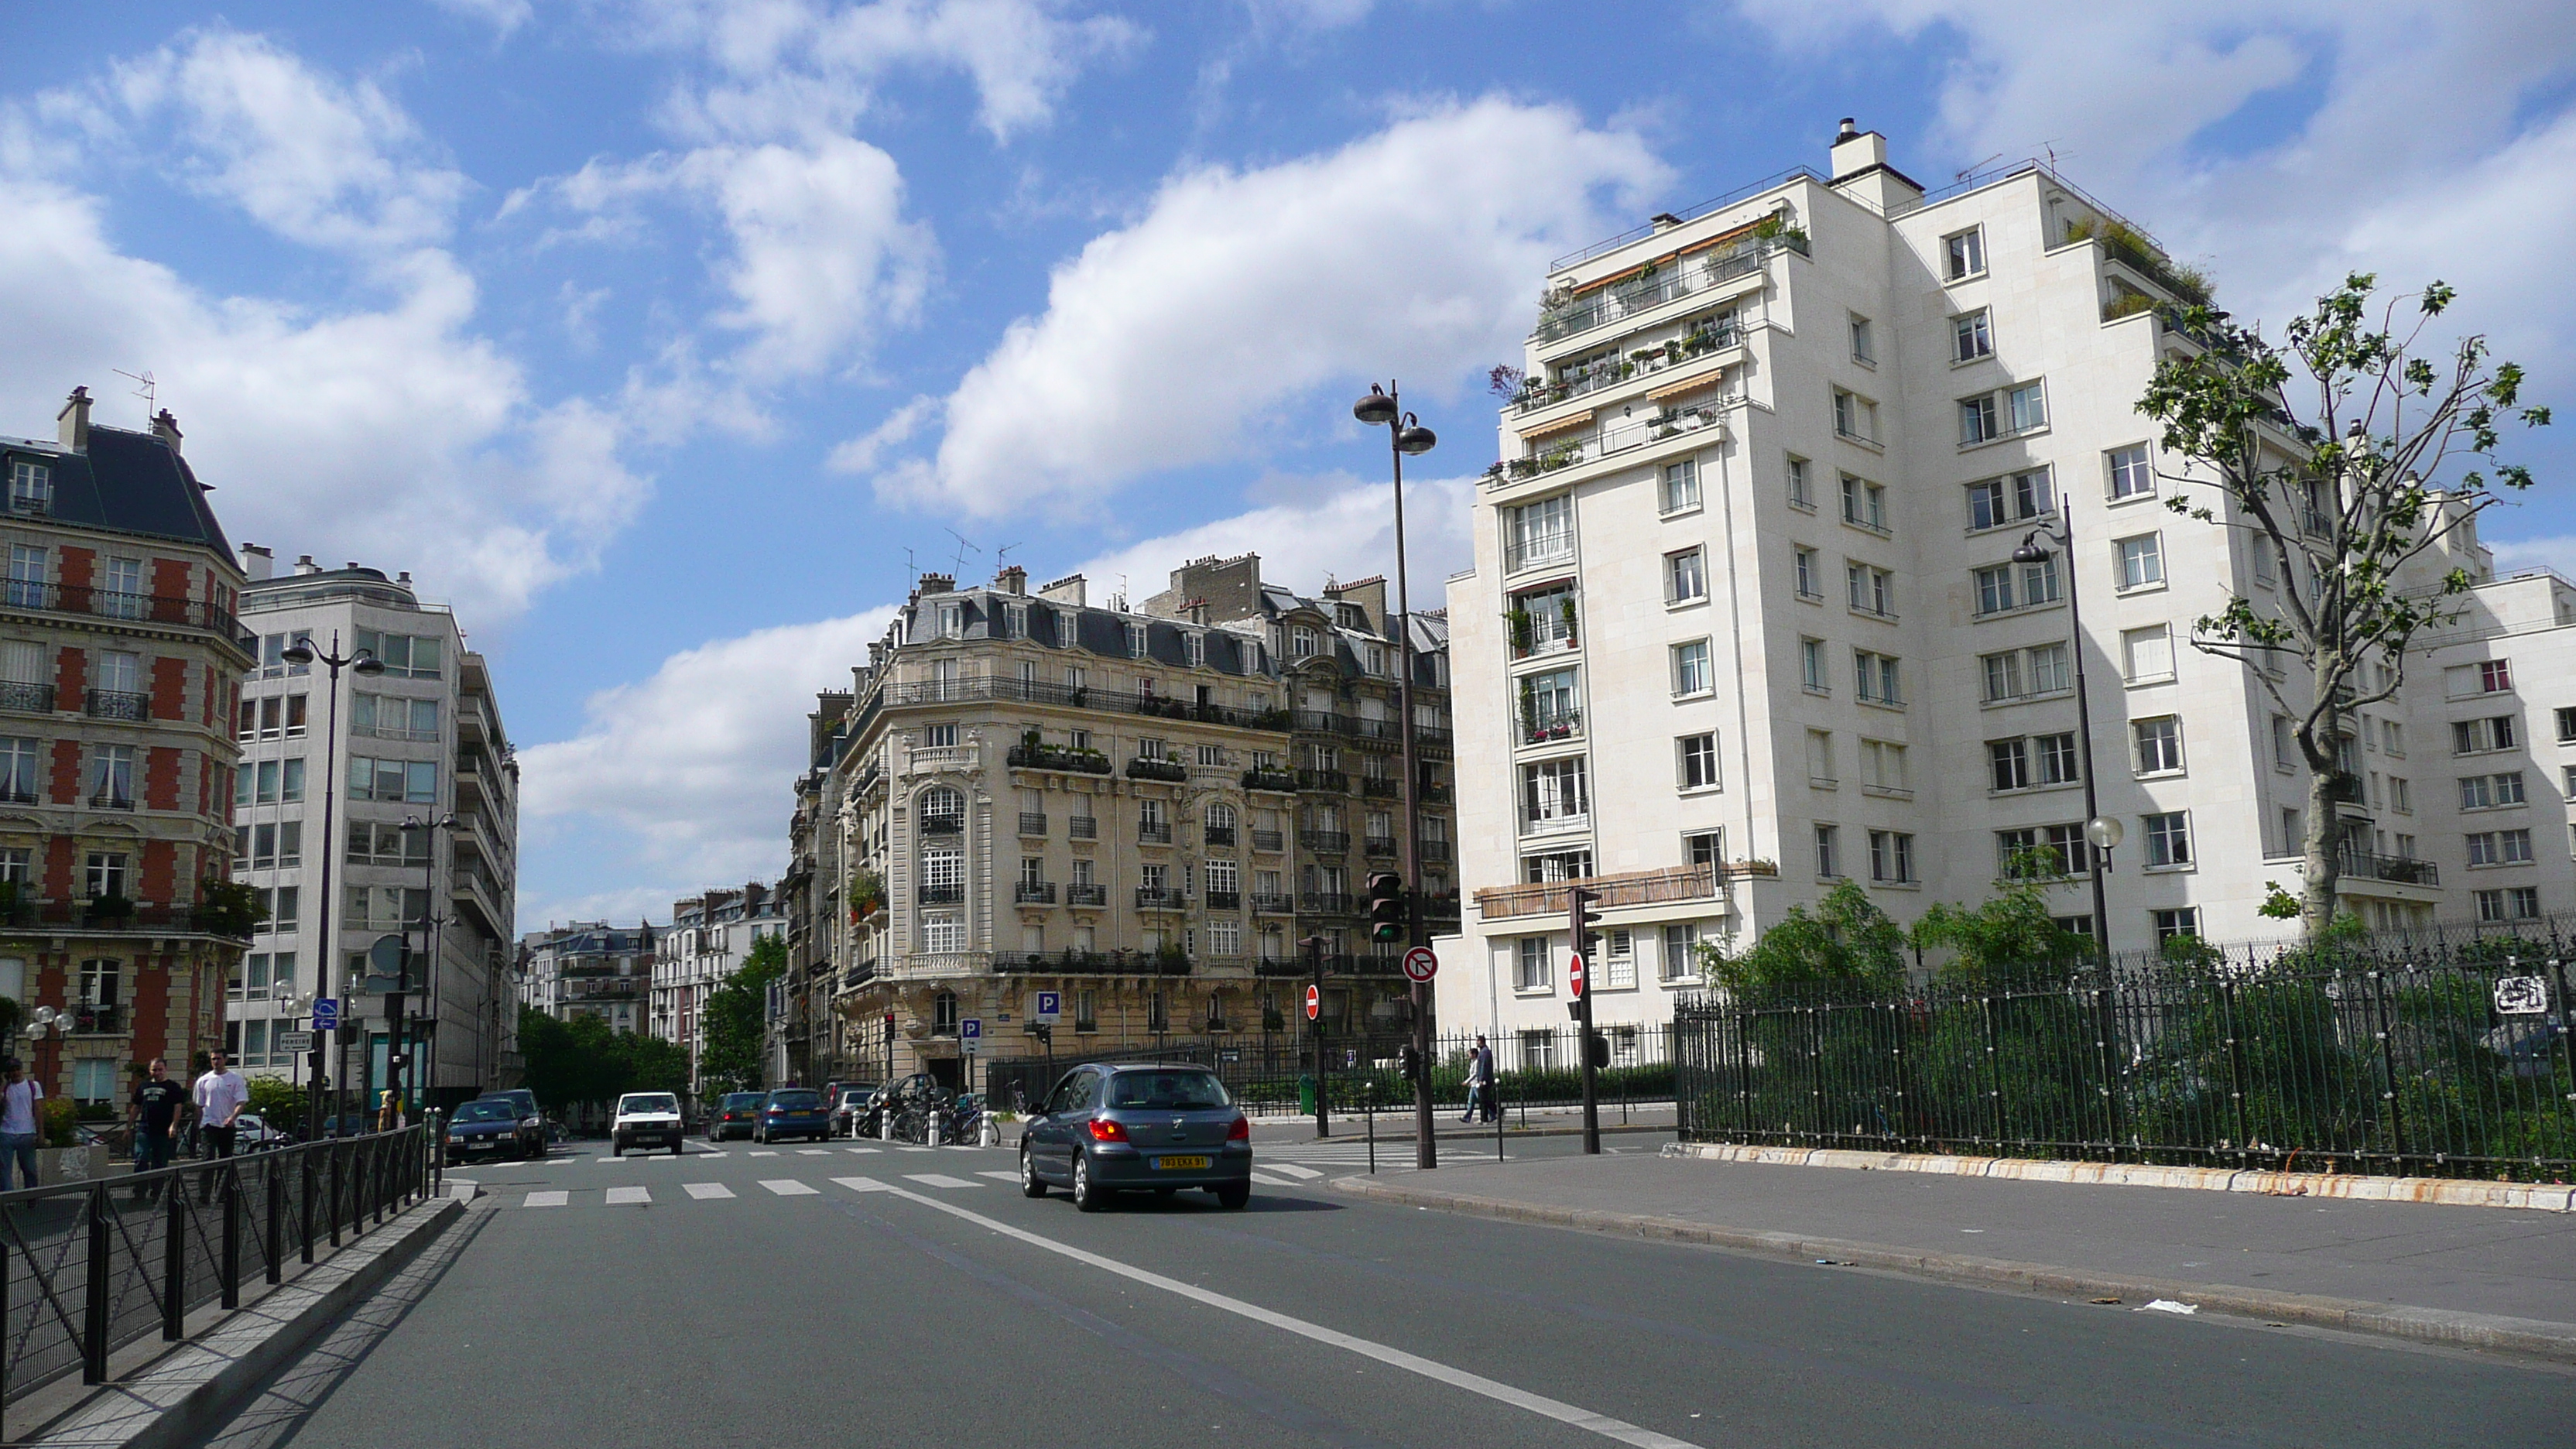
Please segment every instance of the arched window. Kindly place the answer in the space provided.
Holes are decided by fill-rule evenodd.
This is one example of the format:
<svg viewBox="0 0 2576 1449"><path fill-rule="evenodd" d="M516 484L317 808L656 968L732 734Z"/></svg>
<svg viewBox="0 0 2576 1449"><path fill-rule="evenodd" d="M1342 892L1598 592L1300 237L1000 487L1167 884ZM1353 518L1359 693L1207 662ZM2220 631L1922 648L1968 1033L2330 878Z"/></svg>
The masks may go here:
<svg viewBox="0 0 2576 1449"><path fill-rule="evenodd" d="M1215 801L1207 806L1204 813L1205 844L1212 846L1231 845L1235 843L1238 814L1233 805Z"/></svg>
<svg viewBox="0 0 2576 1449"><path fill-rule="evenodd" d="M957 1032L959 1020L959 1002L954 992L942 991L936 995L934 1002L934 1030L935 1034L952 1035Z"/></svg>
<svg viewBox="0 0 2576 1449"><path fill-rule="evenodd" d="M937 786L923 792L919 799L919 812L922 829L926 832L943 831L954 832L962 829L965 810L965 797L961 791L947 786Z"/></svg>

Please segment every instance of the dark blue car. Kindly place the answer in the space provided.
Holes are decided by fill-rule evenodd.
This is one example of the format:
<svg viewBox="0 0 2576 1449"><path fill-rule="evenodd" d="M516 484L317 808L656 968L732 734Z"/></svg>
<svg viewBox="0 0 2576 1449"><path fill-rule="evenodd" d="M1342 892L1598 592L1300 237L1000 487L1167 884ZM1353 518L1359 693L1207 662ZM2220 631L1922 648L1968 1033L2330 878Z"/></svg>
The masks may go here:
<svg viewBox="0 0 2576 1449"><path fill-rule="evenodd" d="M830 1132L830 1118L819 1091L803 1088L783 1088L770 1091L761 1105L753 1131L753 1141L764 1144L773 1144L787 1138L806 1138L819 1142L827 1139Z"/></svg>
<svg viewBox="0 0 2576 1449"><path fill-rule="evenodd" d="M450 1162L461 1162L483 1158L520 1157L528 1155L517 1110L507 1100L473 1100L459 1106L448 1125L446 1147Z"/></svg>

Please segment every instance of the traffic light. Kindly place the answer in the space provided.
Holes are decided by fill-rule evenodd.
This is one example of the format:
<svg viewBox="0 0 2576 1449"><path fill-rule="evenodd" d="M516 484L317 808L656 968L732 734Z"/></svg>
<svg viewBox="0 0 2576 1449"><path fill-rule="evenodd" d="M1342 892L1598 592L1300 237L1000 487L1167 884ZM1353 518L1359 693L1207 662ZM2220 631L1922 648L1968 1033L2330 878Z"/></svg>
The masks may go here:
<svg viewBox="0 0 2576 1449"><path fill-rule="evenodd" d="M1418 1049L1409 1043L1399 1048L1399 1066L1402 1077L1407 1080L1418 1080L1422 1073L1422 1055Z"/></svg>
<svg viewBox="0 0 2576 1449"><path fill-rule="evenodd" d="M1592 907L1600 898L1597 892L1574 886L1568 892L1570 953L1584 959L1587 966L1591 965L1597 939L1595 930L1602 918Z"/></svg>
<svg viewBox="0 0 2576 1449"><path fill-rule="evenodd" d="M1402 878L1395 872L1372 873L1366 884L1371 941L1382 943L1403 943L1410 935L1409 907Z"/></svg>
<svg viewBox="0 0 2576 1449"><path fill-rule="evenodd" d="M1610 1062L1610 1050L1608 1041L1604 1035L1596 1031L1588 1033L1585 1049L1587 1063L1596 1070L1609 1067Z"/></svg>

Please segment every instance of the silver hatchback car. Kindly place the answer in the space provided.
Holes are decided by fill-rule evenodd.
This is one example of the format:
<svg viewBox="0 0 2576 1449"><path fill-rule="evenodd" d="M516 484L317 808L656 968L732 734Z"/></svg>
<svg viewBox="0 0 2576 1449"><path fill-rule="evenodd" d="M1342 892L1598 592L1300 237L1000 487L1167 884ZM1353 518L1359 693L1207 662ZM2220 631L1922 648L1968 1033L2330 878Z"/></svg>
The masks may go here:
<svg viewBox="0 0 2576 1449"><path fill-rule="evenodd" d="M1206 1189L1226 1208L1241 1208L1250 1200L1252 1159L1249 1124L1213 1072L1187 1064L1090 1064L1069 1071L1030 1120L1021 1139L1021 1183L1026 1197L1044 1197L1052 1184L1067 1187L1080 1211L1100 1211L1122 1190L1150 1189L1165 1197L1184 1188Z"/></svg>

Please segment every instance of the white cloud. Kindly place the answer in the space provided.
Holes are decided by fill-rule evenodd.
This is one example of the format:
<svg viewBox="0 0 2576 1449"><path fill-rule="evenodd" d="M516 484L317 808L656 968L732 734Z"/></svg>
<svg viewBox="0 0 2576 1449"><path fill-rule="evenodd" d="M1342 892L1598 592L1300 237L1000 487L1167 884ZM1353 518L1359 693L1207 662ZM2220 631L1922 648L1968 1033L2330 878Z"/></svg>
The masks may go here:
<svg viewBox="0 0 2576 1449"><path fill-rule="evenodd" d="M865 473L874 467L882 450L907 442L937 411L937 400L926 397L916 397L891 413L876 427L867 433L839 444L828 457L828 466L838 472Z"/></svg>
<svg viewBox="0 0 2576 1449"><path fill-rule="evenodd" d="M1232 455L1281 408L1323 384L1389 374L1446 388L1519 351L1537 281L1553 253L1606 231L1600 193L1629 208L1668 174L1635 136L1592 129L1567 109L1489 99L1435 107L1335 152L1245 172L1211 166L1171 177L1136 223L1097 238L1054 272L1046 314L1018 322L951 395L936 460L909 459L878 480L884 495L987 514L1097 499L1141 474Z"/></svg>
<svg viewBox="0 0 2576 1449"><path fill-rule="evenodd" d="M2483 537L2483 527L2493 527L2499 515L2489 514L2482 521L2482 539L2492 552L2497 573L2499 577L2527 569L2549 569L2568 579L2576 579L2576 536L2562 535L2541 536L2509 541L2501 541Z"/></svg>

